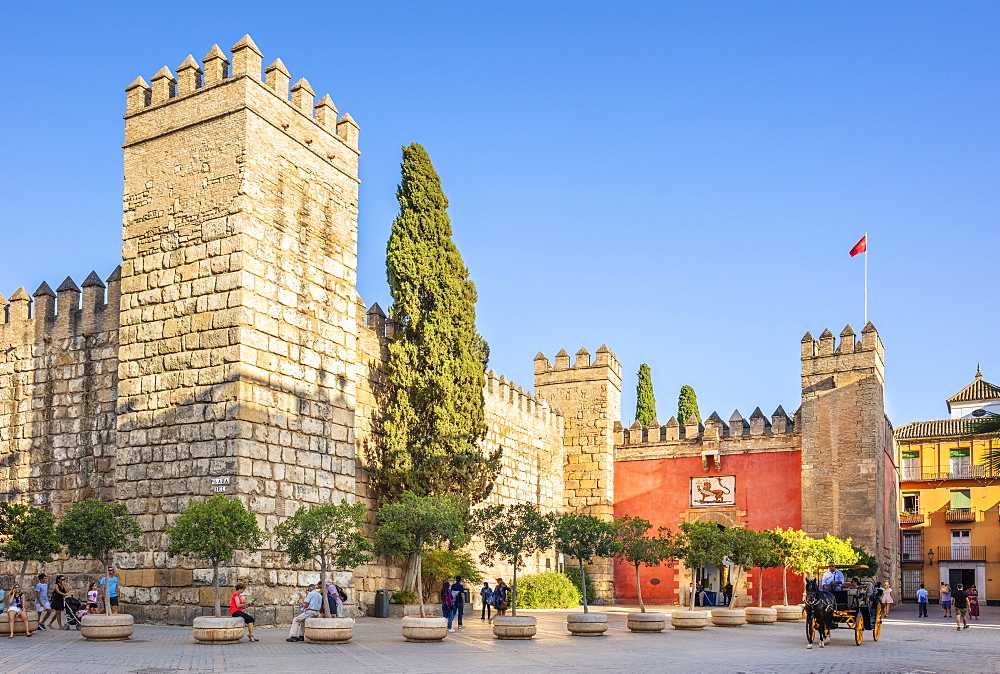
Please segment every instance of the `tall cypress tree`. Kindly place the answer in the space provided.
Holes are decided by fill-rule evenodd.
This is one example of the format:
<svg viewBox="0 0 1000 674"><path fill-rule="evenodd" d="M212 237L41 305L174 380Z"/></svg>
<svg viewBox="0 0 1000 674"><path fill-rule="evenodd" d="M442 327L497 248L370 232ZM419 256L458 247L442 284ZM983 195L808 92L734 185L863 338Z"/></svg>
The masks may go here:
<svg viewBox="0 0 1000 674"><path fill-rule="evenodd" d="M656 406L651 377L651 372L648 364L642 363L638 372L636 418L643 427L649 426L652 421L656 419Z"/></svg>
<svg viewBox="0 0 1000 674"><path fill-rule="evenodd" d="M396 194L401 209L393 224L387 247L387 275L393 302L389 317L400 326L390 346L386 372L389 398L382 426L382 442L369 453L373 470L373 484L381 502L396 501L406 490L418 495L461 495L475 504L488 496L499 472L500 450L485 456L477 445L486 434L483 391L489 349L475 327L476 290L452 237L452 228L446 210L448 202L426 150L416 143L403 148L402 179Z"/></svg>
<svg viewBox="0 0 1000 674"><path fill-rule="evenodd" d="M685 385L681 387L678 402L678 420L681 425L685 424L689 418L694 415L700 423L702 419L699 411L696 394L694 390L691 386Z"/></svg>

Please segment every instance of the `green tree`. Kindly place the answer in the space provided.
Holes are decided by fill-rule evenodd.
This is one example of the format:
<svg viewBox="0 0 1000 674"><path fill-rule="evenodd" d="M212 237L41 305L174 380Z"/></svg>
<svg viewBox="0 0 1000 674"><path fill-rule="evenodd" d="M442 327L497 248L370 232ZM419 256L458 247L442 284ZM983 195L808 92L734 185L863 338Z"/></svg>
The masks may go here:
<svg viewBox="0 0 1000 674"><path fill-rule="evenodd" d="M877 576L880 566L880 564L875 556L868 554L865 549L852 543L851 546L858 555L858 559L855 563L859 565L863 565L868 567L868 575L874 578Z"/></svg>
<svg viewBox="0 0 1000 674"><path fill-rule="evenodd" d="M389 557L416 556L416 584L421 617L425 616L421 570L423 552L447 542L459 547L469 540L465 530L466 506L460 497L450 495L442 496L419 496L410 492L403 492L398 502L385 504L379 507L376 516L377 529L374 538L376 551ZM413 588L404 584L404 590Z"/></svg>
<svg viewBox="0 0 1000 674"><path fill-rule="evenodd" d="M418 495L461 495L475 505L489 495L500 469L500 449L485 456L478 445L486 433L483 390L489 349L475 327L476 290L454 242L444 194L438 176L425 149L416 143L403 148L402 179L396 195L401 209L393 224L387 247L387 275L393 302L389 317L399 325L395 339L389 343L386 370L389 397L382 425L382 440L368 449L374 487L381 503L397 501L405 490Z"/></svg>
<svg viewBox="0 0 1000 674"><path fill-rule="evenodd" d="M484 564L491 564L498 558L513 567L513 576L511 602L512 615L516 616L517 598L517 570L524 567L524 557L551 548L553 544L553 528L555 517L549 513L542 513L535 503L520 503L506 506L500 505L489 506L474 511L472 520L474 529L483 539L484 551L480 556L480 561Z"/></svg>
<svg viewBox="0 0 1000 674"><path fill-rule="evenodd" d="M803 575L814 572L818 563L814 558L812 546L813 539L801 530L777 528L773 530L774 534L781 537L782 543L777 549L782 561L783 573L783 597L784 605L788 606L787 574L790 569L798 574Z"/></svg>
<svg viewBox="0 0 1000 674"><path fill-rule="evenodd" d="M758 532L741 527L730 527L720 531L718 543L723 553L720 557L717 551L715 558L708 560L720 566L725 557L734 567L733 593L730 605L735 606L739 604L739 599L743 586L741 579L743 573L754 566L760 552L759 547L761 543L758 536Z"/></svg>
<svg viewBox="0 0 1000 674"><path fill-rule="evenodd" d="M334 568L351 569L370 560L366 553L372 546L362 533L367 509L364 503L350 504L343 498L340 504L331 503L299 508L296 513L279 524L275 529L277 548L286 553L292 563L297 564L315 560L319 565L321 583L326 583L329 564ZM328 617L328 602L324 599L321 616Z"/></svg>
<svg viewBox="0 0 1000 674"><path fill-rule="evenodd" d="M636 414L636 418L644 428L648 426L657 418L655 400L649 364L644 363L640 365L638 373Z"/></svg>
<svg viewBox="0 0 1000 674"><path fill-rule="evenodd" d="M819 568L831 562L837 565L850 565L858 563L859 555L850 538L841 539L828 534L822 539L814 539L811 545L814 564L813 571L817 572Z"/></svg>
<svg viewBox="0 0 1000 674"><path fill-rule="evenodd" d="M665 561L673 559L676 554L676 545L673 534L667 529L661 527L655 536L648 536L652 525L648 520L626 515L614 521L615 538L618 543L616 557L634 566L638 599L641 613L645 611L641 588L640 565L659 566Z"/></svg>
<svg viewBox="0 0 1000 674"><path fill-rule="evenodd" d="M201 502L191 502L184 511L166 531L169 542L167 554L171 556L185 555L211 562L213 570L214 616L221 617L219 575L219 564L231 560L236 549L257 550L264 544L265 537L259 527L255 516L246 509L241 501L217 495Z"/></svg>
<svg viewBox="0 0 1000 674"><path fill-rule="evenodd" d="M758 569L758 580L757 584L758 596L758 607L762 607L763 589L763 569L768 568L774 568L783 567L784 563L786 542L783 536L772 530L755 531L756 544L752 556L752 565Z"/></svg>
<svg viewBox="0 0 1000 674"><path fill-rule="evenodd" d="M58 541L66 545L69 556L100 560L106 572L115 551L135 551L135 539L141 535L142 530L129 513L125 505L120 503L107 503L97 499L87 499L75 504L64 516L56 530ZM110 615L111 610L109 598L110 583L104 586L104 603L106 615Z"/></svg>
<svg viewBox="0 0 1000 674"><path fill-rule="evenodd" d="M682 427L693 415L700 423L702 420L698 406L696 393L692 387L687 384L681 387L678 399L678 421Z"/></svg>
<svg viewBox="0 0 1000 674"><path fill-rule="evenodd" d="M0 536L4 541L0 547L0 554L9 561L21 561L18 583L23 588L28 562L49 563L53 561L53 555L60 553L60 546L57 540L54 516L47 510L18 503L0 502Z"/></svg>
<svg viewBox="0 0 1000 674"><path fill-rule="evenodd" d="M676 559L681 560L691 573L692 585L697 585L697 571L709 563L721 563L727 552L727 546L723 537L724 529L717 524L709 522L683 522L680 526L680 533L677 538ZM695 605L695 593L693 591L690 598L692 610Z"/></svg>
<svg viewBox="0 0 1000 674"><path fill-rule="evenodd" d="M427 551L422 555L421 568L421 574L425 600L429 598L429 595L441 587L440 582L446 579L460 576L469 584L481 583L483 579L482 573L478 568L469 552L458 550L439 549Z"/></svg>
<svg viewBox="0 0 1000 674"><path fill-rule="evenodd" d="M591 515L575 514L564 514L555 520L554 530L556 550L577 560L582 580L583 604L584 613L588 613L588 598L586 590L586 575L585 566L593 557L610 557L615 555L618 547L615 538L615 529L612 522L606 522Z"/></svg>

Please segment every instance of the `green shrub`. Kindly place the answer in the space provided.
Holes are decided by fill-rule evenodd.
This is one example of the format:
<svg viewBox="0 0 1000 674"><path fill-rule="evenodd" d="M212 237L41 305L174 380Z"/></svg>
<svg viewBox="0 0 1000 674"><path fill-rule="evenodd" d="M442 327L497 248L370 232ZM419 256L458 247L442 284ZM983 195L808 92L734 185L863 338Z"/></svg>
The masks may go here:
<svg viewBox="0 0 1000 674"><path fill-rule="evenodd" d="M577 590L581 595L580 603L582 603L582 588L580 580L580 572L578 566L566 566L564 570L565 575L569 578ZM588 603L594 603L597 596L595 588L590 575L588 573L586 587Z"/></svg>
<svg viewBox="0 0 1000 674"><path fill-rule="evenodd" d="M417 597L416 593L410 590L394 591L391 596L391 603L396 604L413 604L417 603Z"/></svg>
<svg viewBox="0 0 1000 674"><path fill-rule="evenodd" d="M470 553L462 551L450 550L431 550L422 555L422 582L426 601L437 596L441 588L441 582L460 575L463 579L463 583L468 587L482 582L482 573L475 565Z"/></svg>
<svg viewBox="0 0 1000 674"><path fill-rule="evenodd" d="M554 571L519 577L517 583L517 609L548 609L571 608L578 606L582 603L582 597L580 592L567 575Z"/></svg>

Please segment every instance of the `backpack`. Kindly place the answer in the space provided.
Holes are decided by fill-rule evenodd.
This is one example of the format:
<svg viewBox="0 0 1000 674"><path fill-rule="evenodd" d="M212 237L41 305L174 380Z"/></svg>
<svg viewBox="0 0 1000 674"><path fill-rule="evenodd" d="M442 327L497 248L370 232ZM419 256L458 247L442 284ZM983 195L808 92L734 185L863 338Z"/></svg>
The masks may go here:
<svg viewBox="0 0 1000 674"><path fill-rule="evenodd" d="M447 610L454 608L454 596L450 590L442 593L442 607Z"/></svg>

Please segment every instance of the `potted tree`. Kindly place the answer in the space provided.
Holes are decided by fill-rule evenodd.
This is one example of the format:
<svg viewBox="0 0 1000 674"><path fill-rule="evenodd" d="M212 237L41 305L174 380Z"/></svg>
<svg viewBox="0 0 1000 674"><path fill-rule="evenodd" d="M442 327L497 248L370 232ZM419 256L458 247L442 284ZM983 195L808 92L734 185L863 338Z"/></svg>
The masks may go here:
<svg viewBox="0 0 1000 674"><path fill-rule="evenodd" d="M763 607L763 572L765 568L774 568L783 566L785 539L775 531L765 530L756 533L757 541L752 557L752 565L758 568L757 587L757 607L747 606L745 610L748 624L773 624L777 619L777 610L772 607Z"/></svg>
<svg viewBox="0 0 1000 674"><path fill-rule="evenodd" d="M28 562L47 563L54 561L52 555L59 553L61 548L57 541L54 515L46 510L17 503L0 502L0 536L4 537L5 541L0 548L0 553L7 561L21 561L18 583L23 591ZM33 631L37 628L38 611L27 612L28 624L26 629ZM0 617L1 633L9 629L6 625L10 614L4 610ZM15 622L14 633L24 633L25 627L23 622ZM25 591L25 596L32 594Z"/></svg>
<svg viewBox="0 0 1000 674"><path fill-rule="evenodd" d="M480 562L490 565L497 558L513 566L513 579L511 597L511 616L498 616L493 619L493 632L498 639L511 640L531 639L537 632L537 619L532 616L517 616L517 571L524 566L524 557L549 548L553 545L553 515L541 513L537 505L532 503L523 503L505 506L499 505L485 507L475 511L473 519L475 531L482 537L485 550L480 556Z"/></svg>
<svg viewBox="0 0 1000 674"><path fill-rule="evenodd" d="M728 627L739 627L746 623L745 610L739 606L746 602L740 594L743 588L742 575L745 569L751 568L754 562L756 549L759 543L756 532L740 527L730 527L720 531L719 538L720 545L711 561L720 567L726 558L733 566L733 594L729 607L716 607L711 610L712 625Z"/></svg>
<svg viewBox="0 0 1000 674"><path fill-rule="evenodd" d="M140 527L130 515L125 505L120 503L107 503L97 499L87 499L74 505L65 515L57 528L57 539L66 545L69 556L99 560L105 572L113 560L115 551L128 551L133 549L132 542L142 533ZM110 597L110 583L103 586L105 615L91 613L82 618L81 634L85 639L102 641L128 639L134 631L134 617L129 614L111 614Z"/></svg>
<svg viewBox="0 0 1000 674"><path fill-rule="evenodd" d="M296 513L277 526L275 530L277 547L285 553L293 564L315 562L319 564L321 588L325 586L331 563L334 569L351 569L368 561L370 557L364 553L372 547L361 531L365 523L366 507L363 503L350 504L345 499L339 504L332 503L299 508ZM349 617L330 617L329 612L329 600L324 600L320 618L310 618L305 621L304 633L309 642L326 643L346 643L353 637L354 619Z"/></svg>
<svg viewBox="0 0 1000 674"><path fill-rule="evenodd" d="M614 527L613 523L601 520L591 515L573 514L565 514L556 519L554 529L556 550L576 559L580 569L583 605L583 613L571 614L567 617L567 627L573 636L602 636L607 630L607 613L589 613L586 586L586 571L585 566L593 557L612 557L617 551Z"/></svg>
<svg viewBox="0 0 1000 674"><path fill-rule="evenodd" d="M416 593L419 606L419 616L404 616L402 620L402 634L408 642L434 642L443 640L447 635L447 620L442 617L428 617L425 612L421 574L421 561L423 552L446 542L459 546L467 541L465 530L465 508L461 498L453 496L418 496L410 492L404 492L398 502L383 504L376 513L377 527L374 538L376 552L391 557L416 557Z"/></svg>
<svg viewBox="0 0 1000 674"><path fill-rule="evenodd" d="M193 636L199 643L220 644L237 642L243 637L245 624L242 618L222 617L220 601L219 565L232 559L235 549L258 550L265 538L259 527L255 516L247 511L241 501L221 495L217 495L200 502L193 501L166 531L169 541L167 554L172 557L183 555L209 561L213 568L214 617L201 616L194 619Z"/></svg>
<svg viewBox="0 0 1000 674"><path fill-rule="evenodd" d="M799 621L802 617L803 609L801 605L790 605L788 601L788 585L787 578L789 571L803 575L812 571L819 563L814 554L812 544L814 540L801 530L776 528L774 532L783 538L783 543L779 549L782 560L783 590L783 604L773 606L777 613L777 620L786 622Z"/></svg>
<svg viewBox="0 0 1000 674"><path fill-rule="evenodd" d="M615 537L618 543L617 558L634 566L638 601L640 606L640 612L629 613L627 618L629 629L634 632L656 633L666 629L666 614L657 612L646 612L643 600L640 572L640 566L658 566L665 561L672 559L675 554L675 545L672 534L665 528L660 528L655 538L648 535L652 526L649 521L639 517L625 516L615 520Z"/></svg>
<svg viewBox="0 0 1000 674"><path fill-rule="evenodd" d="M714 523L699 522L695 523L683 522L680 526L681 531L677 538L676 558L684 564L691 573L692 587L697 584L697 571L711 561L721 560L724 555L724 547L721 527ZM695 610L695 594L693 591L690 595L690 610L674 611L671 617L672 626L676 629L703 629L707 624L709 613L703 610Z"/></svg>

